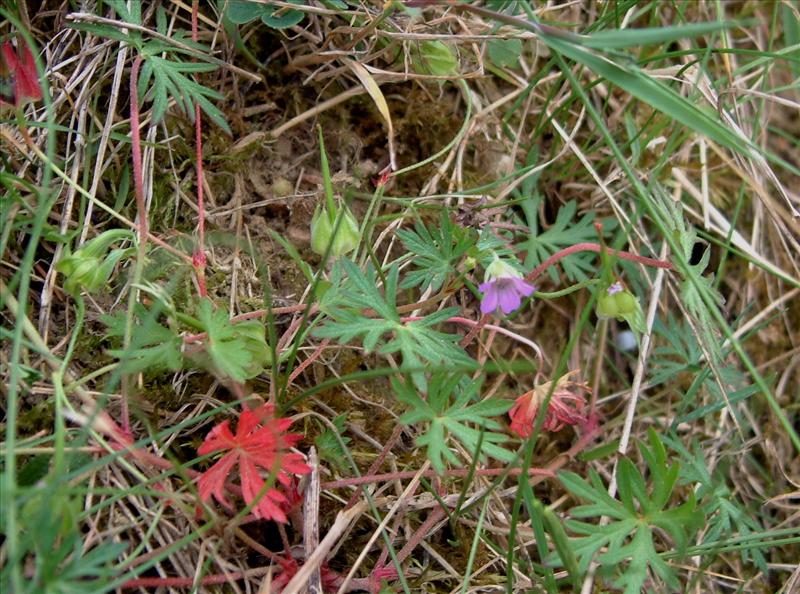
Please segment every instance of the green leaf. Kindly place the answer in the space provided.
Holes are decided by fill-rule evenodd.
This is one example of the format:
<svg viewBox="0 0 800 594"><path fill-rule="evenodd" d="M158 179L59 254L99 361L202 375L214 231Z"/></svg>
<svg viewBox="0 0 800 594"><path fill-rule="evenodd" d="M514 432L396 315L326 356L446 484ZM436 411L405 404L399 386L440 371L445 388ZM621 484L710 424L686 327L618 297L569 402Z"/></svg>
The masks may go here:
<svg viewBox="0 0 800 594"><path fill-rule="evenodd" d="M418 51L413 54L412 61L415 71L421 74L428 74L438 76L448 76L457 74L458 70L458 61L456 56L450 46L441 41L422 41L418 47Z"/></svg>
<svg viewBox="0 0 800 594"><path fill-rule="evenodd" d="M679 585L673 569L660 557L656 543L663 550L675 549L680 553L684 551L689 538L702 525L703 513L697 509L694 495L690 492L686 501L678 507L668 508L668 503L674 492L680 469L679 463L668 464L665 448L656 433L651 428L648 434L649 446L641 442L639 448L648 469L649 488L643 475L631 460L621 457L617 469L618 500L608 494L606 485L594 470L590 470L590 482L570 472L559 473L559 478L565 488L578 498L590 502L569 511L573 517L598 519L597 524L569 520L566 525L571 531L581 536L571 539L573 551L578 558L581 570L585 571L594 555L604 548L604 552L596 558L604 570L616 575L614 586L624 589L625 594L637 594L643 590L649 571L653 571L672 589ZM603 526L599 521L600 516L608 516L612 520ZM670 539L663 543L666 535Z"/></svg>
<svg viewBox="0 0 800 594"><path fill-rule="evenodd" d="M669 447L680 455L682 460L680 480L681 484L700 484L695 492L700 504L700 508L706 522L702 544L708 544L720 542L728 537L738 535L743 537L764 532L764 528L758 521L759 515L755 509L750 509L738 500L732 491L727 485L730 475L727 469L729 463L724 461L715 465L713 473L709 470L701 445L694 439L691 445L691 451L683 443L683 439L666 436L662 438ZM751 546L742 549L742 558L746 561L752 560L761 571L767 572L767 561L756 539Z"/></svg>
<svg viewBox="0 0 800 594"><path fill-rule="evenodd" d="M599 31L587 36L580 36L579 43L584 47L602 50L621 49L654 44L666 44L683 39L696 37L724 30L736 26L738 23L726 22L704 22L681 25L674 25L665 27L614 29Z"/></svg>
<svg viewBox="0 0 800 594"><path fill-rule="evenodd" d="M558 516L554 513L550 507L542 505L538 500L534 500L544 520L544 524L551 537L557 553L567 571L573 587L574 591L579 591L580 587L580 573L574 553L570 546L569 540L565 529Z"/></svg>
<svg viewBox="0 0 800 594"><path fill-rule="evenodd" d="M501 425L492 418L507 413L513 403L509 401L492 399L470 404L477 399L481 381L470 380L464 374L439 372L432 375L427 387L427 400L422 398L413 384L392 378L392 386L399 401L407 405L411 409L400 417L400 422L407 424L428 423L428 430L416 439L417 446L426 448L428 457L434 469L441 474L445 469L445 461L459 466L459 459L448 446L448 438L452 436L462 444L466 450L483 459L487 455L504 462L511 462L515 454L498 445L508 440L507 435L491 431L501 429Z"/></svg>
<svg viewBox="0 0 800 594"><path fill-rule="evenodd" d="M240 383L259 374L269 362L269 349L265 341L263 324L255 320L233 324L229 319L228 312L223 308L214 309L210 300L203 298L198 309L198 319L206 332L205 351L210 360L212 370L223 377L228 377Z"/></svg>
<svg viewBox="0 0 800 594"><path fill-rule="evenodd" d="M487 47L488 55L493 64L499 67L508 67L513 68L518 66L519 62L519 57L522 51L522 41L519 39L493 39L488 42Z"/></svg>
<svg viewBox="0 0 800 594"><path fill-rule="evenodd" d="M386 275L386 284L383 294L378 289L379 283L374 269L370 266L364 274L351 260L340 259L342 271L335 274L339 279L339 286L328 289L319 307L328 316L322 327L314 331L314 336L336 339L343 345L359 337L368 352L376 351L382 354L402 353L403 367L416 372L413 377L419 387L424 387L424 376L420 371L426 364L471 366L473 362L458 344L459 336L434 330L434 326L446 320L457 312L457 308L448 308L414 321L402 322L396 306L396 302L399 268L394 264ZM367 317L363 310L373 310L376 317Z"/></svg>
<svg viewBox="0 0 800 594"><path fill-rule="evenodd" d="M143 305L137 305L134 312L137 320L134 325L129 346L126 350L110 349L108 354L119 359L122 372L126 373L176 371L183 368L182 339L178 334L170 329L159 324L157 320L159 313L159 309L147 310ZM120 339L124 338L127 319L127 315L125 311L112 315L101 316L101 321L108 327L106 336Z"/></svg>
<svg viewBox="0 0 800 594"><path fill-rule="evenodd" d="M325 430L315 439L315 444L319 452L320 459L326 461L340 471L347 469L344 447L352 440L348 437L344 436L347 413L342 413L331 420L336 430L326 426Z"/></svg>
<svg viewBox="0 0 800 594"><path fill-rule="evenodd" d="M239 0L237 1L228 1L225 16L232 22L236 24L245 24L260 17L267 12L271 12L271 7L261 3Z"/></svg>
<svg viewBox="0 0 800 594"><path fill-rule="evenodd" d="M526 251L525 268L530 270L561 249L582 242L592 241L598 236L593 224L594 216L589 212L577 221L573 221L577 207L574 201L568 202L558 210L555 222L545 230L541 230L538 207L541 197L535 196L522 202L521 206L526 218L529 231L524 240L516 244L516 249ZM596 271L596 265L584 254L574 254L561 259L559 263L571 281L583 281ZM552 280L557 282L558 274L557 267L551 267L547 270Z"/></svg>
<svg viewBox="0 0 800 594"><path fill-rule="evenodd" d="M698 341L711 354L711 365L718 365L723 359L721 346L713 317L703 298L703 292L718 305L722 305L724 300L714 286L713 275L702 276L710 260L710 250L705 249L699 263L691 264L694 248L698 240L696 230L685 222L680 205L665 196L658 202L654 203L664 217L666 226L680 245L683 257L687 265L681 285L681 294L684 305L694 320L698 333Z"/></svg>
<svg viewBox="0 0 800 594"><path fill-rule="evenodd" d="M298 10L288 9L281 7L273 7L269 14L265 13L261 15L262 22L271 27L277 29L284 29L299 24L305 16L303 12ZM303 5L302 0L288 0L291 4Z"/></svg>
<svg viewBox="0 0 800 594"><path fill-rule="evenodd" d="M456 268L463 257L467 255L474 242L474 236L463 228L452 223L446 212L443 212L438 225L427 227L420 220L415 223L415 231L398 229L397 234L408 251L415 255L413 262L418 268L407 272L399 287L408 288L419 286L423 291L429 288L434 292L439 290L451 276L457 274Z"/></svg>
<svg viewBox="0 0 800 594"><path fill-rule="evenodd" d="M179 109L193 121L195 112L193 103L198 102L201 109L213 122L227 133L232 133L222 113L210 100L221 100L225 97L220 93L199 84L185 74L197 74L211 72L217 69L216 65L200 62L185 62L178 60L162 58L159 54L165 51L175 49L152 40L146 44L142 51L146 59L144 63L138 85L140 101L144 101L148 83L152 77L151 97L153 102L153 118L157 121L164 117L170 98L174 99ZM200 49L208 50L199 45Z"/></svg>
<svg viewBox="0 0 800 594"><path fill-rule="evenodd" d="M305 16L302 11L271 5L265 3L236 0L228 3L225 15L233 24L245 24L259 18L268 26L277 29L288 28L301 22ZM304 3L300 0L287 0L302 7Z"/></svg>

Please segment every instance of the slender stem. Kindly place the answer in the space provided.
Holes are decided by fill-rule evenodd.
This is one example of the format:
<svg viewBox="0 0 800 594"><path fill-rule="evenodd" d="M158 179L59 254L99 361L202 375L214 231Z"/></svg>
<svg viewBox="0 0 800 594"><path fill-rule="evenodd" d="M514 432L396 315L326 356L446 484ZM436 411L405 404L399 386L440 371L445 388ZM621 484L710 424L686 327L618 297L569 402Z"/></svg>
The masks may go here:
<svg viewBox="0 0 800 594"><path fill-rule="evenodd" d="M193 256L193 263L197 279L199 296L202 298L207 296L205 273L206 262L205 249L205 216L203 188L204 183L202 149L202 129L201 112L199 102L195 102L195 131L196 153L197 188L198 228L198 244ZM193 42L198 42L198 0L193 0L192 7L191 25L192 29L192 38Z"/></svg>
<svg viewBox="0 0 800 594"><path fill-rule="evenodd" d="M398 424L384 446L384 447L379 455L373 462L368 471L367 476L376 472L383 462L388 454L398 442L402 432L403 426ZM357 502L362 491L359 487L353 494L345 506L345 510L352 508ZM326 488L323 483L322 488Z"/></svg>
<svg viewBox="0 0 800 594"><path fill-rule="evenodd" d="M142 158L138 98L138 76L143 59L141 55L137 55L133 63L130 76L130 110L132 153L135 197L137 206L139 239L137 259L133 274L133 285L137 284L143 270L148 234L148 219L143 186ZM122 381L121 422L123 433L127 436L131 436L130 423L129 399L131 388L131 378L125 374ZM123 348L127 350L132 338L134 305L137 299L137 291L132 286L130 296L123 343Z"/></svg>
<svg viewBox="0 0 800 594"><path fill-rule="evenodd" d="M598 253L602 252L602 247L596 243L583 242L565 248L557 252L542 262L524 278L527 282L531 283L544 273L548 268L560 260L577 252L588 251ZM647 266L671 270L675 267L669 262L619 250L608 249L607 252L621 259L632 261ZM477 325L470 331L460 343L463 348L469 345L480 330L482 330L491 314L484 314Z"/></svg>
<svg viewBox="0 0 800 594"><path fill-rule="evenodd" d="M391 473L371 474L321 483L322 489L334 489L395 480L404 480L418 476L419 471L400 471ZM518 475L524 471L518 468L509 470L505 468L492 468L488 469L478 469L473 472L475 476L498 476L504 473L514 476ZM427 478L442 476L450 478L455 477L467 477L470 469L448 469L443 475L439 475L433 470L423 472L421 476ZM532 476L540 476L551 477L555 475L550 469L533 467L526 470Z"/></svg>
<svg viewBox="0 0 800 594"><path fill-rule="evenodd" d="M206 586L210 585L225 584L246 579L265 575L271 571L271 567L265 567L244 571L233 571L222 574L217 574L207 575L198 579L194 577L150 577L134 578L123 583L118 587L122 589L158 588L161 587L192 587L196 585L201 585Z"/></svg>
<svg viewBox="0 0 800 594"><path fill-rule="evenodd" d="M324 339L318 346L312 354L293 370L288 379L288 384L291 384L302 372L305 369L310 365L321 355L324 350L330 343L330 339Z"/></svg>
<svg viewBox="0 0 800 594"><path fill-rule="evenodd" d="M148 224L143 185L142 160L139 111L138 106L138 76L142 61L141 55L137 55L133 63L130 76L130 109L132 154L135 196L137 205L140 254L146 244L148 233Z"/></svg>

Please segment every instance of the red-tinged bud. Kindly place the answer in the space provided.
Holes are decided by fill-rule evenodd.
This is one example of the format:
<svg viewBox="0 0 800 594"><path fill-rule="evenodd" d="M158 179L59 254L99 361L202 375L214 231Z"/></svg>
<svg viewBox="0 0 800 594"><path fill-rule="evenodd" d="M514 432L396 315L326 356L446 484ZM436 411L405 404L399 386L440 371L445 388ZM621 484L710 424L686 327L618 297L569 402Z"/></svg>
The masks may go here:
<svg viewBox="0 0 800 594"><path fill-rule="evenodd" d="M379 188L385 186L388 182L391 177L392 172L390 167L388 167L381 171L378 176L374 181L375 186Z"/></svg>
<svg viewBox="0 0 800 594"><path fill-rule="evenodd" d="M206 265L206 257L204 251L200 250L195 250L192 256L192 263L194 268L197 269L204 268Z"/></svg>

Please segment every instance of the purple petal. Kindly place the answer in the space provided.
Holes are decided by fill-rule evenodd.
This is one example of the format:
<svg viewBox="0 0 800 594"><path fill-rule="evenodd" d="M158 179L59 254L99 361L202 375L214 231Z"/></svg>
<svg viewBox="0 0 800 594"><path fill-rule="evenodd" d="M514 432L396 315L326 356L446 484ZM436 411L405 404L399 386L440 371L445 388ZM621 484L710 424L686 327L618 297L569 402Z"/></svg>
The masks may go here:
<svg viewBox="0 0 800 594"><path fill-rule="evenodd" d="M525 296L525 297L529 297L536 290L534 286L529 284L520 278L513 278L512 280L515 288L517 292Z"/></svg>
<svg viewBox="0 0 800 594"><path fill-rule="evenodd" d="M484 294L481 303L481 313L486 314L494 312L497 308L498 302L498 288L496 283L492 282L488 283L485 283L479 286L480 291Z"/></svg>
<svg viewBox="0 0 800 594"><path fill-rule="evenodd" d="M516 289L515 285L512 283L503 283L499 290L499 299L500 307L503 313L507 314L519 308L521 301L520 295Z"/></svg>

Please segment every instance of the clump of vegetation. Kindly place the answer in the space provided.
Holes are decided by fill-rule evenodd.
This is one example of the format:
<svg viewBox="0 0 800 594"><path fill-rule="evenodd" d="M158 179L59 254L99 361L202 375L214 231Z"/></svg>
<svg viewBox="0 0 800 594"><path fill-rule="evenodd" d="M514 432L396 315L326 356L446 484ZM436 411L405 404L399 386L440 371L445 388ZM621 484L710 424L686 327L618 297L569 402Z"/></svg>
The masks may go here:
<svg viewBox="0 0 800 594"><path fill-rule="evenodd" d="M800 290L798 131L800 14L791 2L729 4L466 2L237 1L136 3L111 0L85 11L50 1L35 15L22 3L0 9L0 131L2 168L0 302L4 391L0 586L8 592L416 592L491 589L517 592L793 591L800 540L797 517Z"/></svg>

